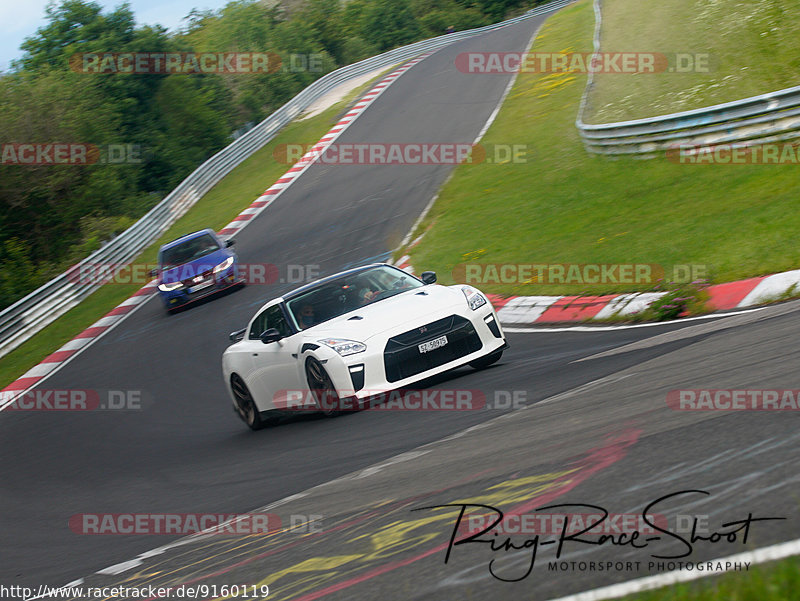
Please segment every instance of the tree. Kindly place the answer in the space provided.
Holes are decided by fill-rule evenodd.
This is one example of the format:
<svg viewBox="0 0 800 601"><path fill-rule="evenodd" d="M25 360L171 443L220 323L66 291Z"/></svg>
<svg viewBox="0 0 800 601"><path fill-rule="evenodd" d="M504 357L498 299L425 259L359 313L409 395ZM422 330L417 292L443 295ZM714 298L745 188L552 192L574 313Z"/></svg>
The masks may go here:
<svg viewBox="0 0 800 601"><path fill-rule="evenodd" d="M70 56L75 52L110 51L120 51L120 46L133 39L135 26L134 16L127 4L123 4L107 16L102 15L100 5L82 0L63 0L60 5L48 4L46 11L47 25L37 30L36 34L26 39L20 47L25 53L17 65L29 72L38 71L46 67L61 68L67 64Z"/></svg>
<svg viewBox="0 0 800 601"><path fill-rule="evenodd" d="M293 20L303 23L310 31L314 40L320 44L325 50L339 62L341 62L346 39L342 25L343 11L339 0L309 0Z"/></svg>
<svg viewBox="0 0 800 601"><path fill-rule="evenodd" d="M406 44L418 39L420 30L411 10L408 0L375 0L365 6L364 12L361 21L361 37L377 45L380 51L384 51Z"/></svg>

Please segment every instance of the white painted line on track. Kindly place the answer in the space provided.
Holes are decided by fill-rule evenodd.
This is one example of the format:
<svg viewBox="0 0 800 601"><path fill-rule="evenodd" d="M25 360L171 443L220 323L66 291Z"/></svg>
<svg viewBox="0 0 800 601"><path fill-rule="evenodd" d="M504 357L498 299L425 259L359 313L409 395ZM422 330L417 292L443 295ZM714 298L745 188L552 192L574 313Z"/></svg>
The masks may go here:
<svg viewBox="0 0 800 601"><path fill-rule="evenodd" d="M494 121L502 106L516 79L519 73L515 73L504 90L496 106L472 143L473 145L478 144ZM420 224L425 218L434 205L439 196L438 190L420 214L398 247L392 253L397 252L398 250L407 246ZM535 30L526 47L526 54L530 50L541 27L541 23ZM455 172L454 168L441 186L440 190L446 186ZM402 259L397 261L398 265L402 263ZM408 259L407 255L404 259Z"/></svg>
<svg viewBox="0 0 800 601"><path fill-rule="evenodd" d="M582 393L599 388L606 385L615 383L633 376L635 372L621 375L614 374L596 379L573 389L552 396L530 406L543 405L558 402Z"/></svg>
<svg viewBox="0 0 800 601"><path fill-rule="evenodd" d="M476 144L480 141L491 126L495 120L507 96L510 92L519 74L519 70L513 74L513 75L503 92L495 108L478 134L473 143ZM529 54L532 47L544 21L534 31L525 48L525 55Z"/></svg>
<svg viewBox="0 0 800 601"><path fill-rule="evenodd" d="M268 505L263 508L264 511L273 509L280 506L295 500L298 500L307 496L309 494L306 492L302 492L300 493L294 494L283 498Z"/></svg>
<svg viewBox="0 0 800 601"><path fill-rule="evenodd" d="M677 570L672 572L637 579L550 600L551 601L604 601L680 583L688 582L712 575L717 575L727 572L728 570L714 572ZM800 538L792 541L777 544L752 551L745 552L722 558L700 562L692 562L697 563L748 563L752 565L783 559L800 554Z"/></svg>
<svg viewBox="0 0 800 601"><path fill-rule="evenodd" d="M365 468L351 478L355 480L366 478L378 473L388 467L400 463L413 460L430 452L430 451L415 450L403 453L395 456L387 460L376 465Z"/></svg>
<svg viewBox="0 0 800 601"><path fill-rule="evenodd" d="M694 321L727 317L759 311L766 309L768 307L758 307L756 308L748 309L723 313L716 313L667 321L638 324L625 324L602 326L589 326L585 325L575 326L549 327L544 326L520 327L508 327L501 322L504 332L519 333L543 333L573 331L584 332L600 332L661 326L678 325Z"/></svg>

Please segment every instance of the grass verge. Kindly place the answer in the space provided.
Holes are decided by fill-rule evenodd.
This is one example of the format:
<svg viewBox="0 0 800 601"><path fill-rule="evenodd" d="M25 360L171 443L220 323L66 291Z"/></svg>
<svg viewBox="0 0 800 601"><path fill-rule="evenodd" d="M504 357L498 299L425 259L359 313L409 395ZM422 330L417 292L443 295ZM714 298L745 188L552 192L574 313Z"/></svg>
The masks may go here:
<svg viewBox="0 0 800 601"><path fill-rule="evenodd" d="M313 144L331 128L345 107L372 85L377 77L348 95L340 102L316 116L289 124L271 142L247 159L197 202L181 219L130 263L135 264L155 264L159 246L185 233L208 227L220 230L279 178L290 166L273 158L273 152L280 144ZM106 284L64 315L17 348L3 357L0 363L0 388L6 386L85 329L138 290L143 283L131 284Z"/></svg>
<svg viewBox="0 0 800 601"><path fill-rule="evenodd" d="M673 58L672 67L676 71L653 74L597 74L585 121L591 123L604 123L666 114L740 99L798 85L799 58L796 41L800 35L800 8L795 0L754 0L746 3L736 0L665 0L643 3L639 0L602 0L601 52L650 52L689 55L682 60L682 66L690 70L684 73Z"/></svg>
<svg viewBox="0 0 800 601"><path fill-rule="evenodd" d="M517 161L468 163L458 166L416 234L427 231L421 242L410 250L412 264L419 271L435 268L444 284L464 281L464 264L539 265L661 265L664 281L681 281L675 274L688 272L680 266L694 265L690 278L702 277L717 283L788 270L800 266L800 250L795 241L800 219L796 210L797 178L794 165L723 165L679 164L662 157L649 160L626 158L612 160L585 152L574 123L587 77L578 73L521 73L483 142L488 157L497 156L493 149L518 144L525 149ZM491 293L506 295L614 294L651 289L660 283L657 268L650 279L638 284L592 283L586 278L553 280L546 285L519 277L506 284L486 270L469 282ZM583 0L555 14L542 26L533 50L554 53L569 47L578 52L591 52L594 21L591 1Z"/></svg>
<svg viewBox="0 0 800 601"><path fill-rule="evenodd" d="M678 584L648 592L624 597L624 601L791 601L800 599L800 559L795 557L769 564L753 566L746 572L733 572L720 576L687 583Z"/></svg>

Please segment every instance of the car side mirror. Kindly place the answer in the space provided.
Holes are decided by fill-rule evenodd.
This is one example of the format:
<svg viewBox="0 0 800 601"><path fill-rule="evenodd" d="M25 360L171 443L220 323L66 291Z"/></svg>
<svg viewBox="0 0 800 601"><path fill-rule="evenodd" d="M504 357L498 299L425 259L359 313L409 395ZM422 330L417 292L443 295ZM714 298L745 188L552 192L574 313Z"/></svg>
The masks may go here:
<svg viewBox="0 0 800 601"><path fill-rule="evenodd" d="M225 248L234 246L235 242L233 239L230 239L225 242Z"/></svg>
<svg viewBox="0 0 800 601"><path fill-rule="evenodd" d="M269 328L263 332L259 337L263 344L267 344L271 343L276 342L283 338L280 332L275 328Z"/></svg>
<svg viewBox="0 0 800 601"><path fill-rule="evenodd" d="M433 284L437 281L437 277L435 272L431 271L426 271L421 274L421 280L426 284Z"/></svg>

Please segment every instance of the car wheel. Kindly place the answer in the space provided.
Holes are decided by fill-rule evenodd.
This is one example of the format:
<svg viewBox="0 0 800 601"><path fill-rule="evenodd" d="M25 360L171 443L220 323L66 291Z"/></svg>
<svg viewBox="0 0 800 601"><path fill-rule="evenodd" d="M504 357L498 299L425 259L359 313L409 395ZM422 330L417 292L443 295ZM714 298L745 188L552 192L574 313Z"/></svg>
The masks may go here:
<svg viewBox="0 0 800 601"><path fill-rule="evenodd" d="M470 366L476 369L483 369L497 362L503 355L504 349L500 349L485 356L475 360L469 363Z"/></svg>
<svg viewBox="0 0 800 601"><path fill-rule="evenodd" d="M237 413L244 422L253 430L258 430L264 427L265 423L261 418L260 414L244 381L238 374L233 374L231 378L231 386L236 402L235 407Z"/></svg>
<svg viewBox="0 0 800 601"><path fill-rule="evenodd" d="M306 363L306 370L307 382L319 409L326 417L334 417L340 413L337 409L340 400L335 388L331 379L321 362L311 356Z"/></svg>

